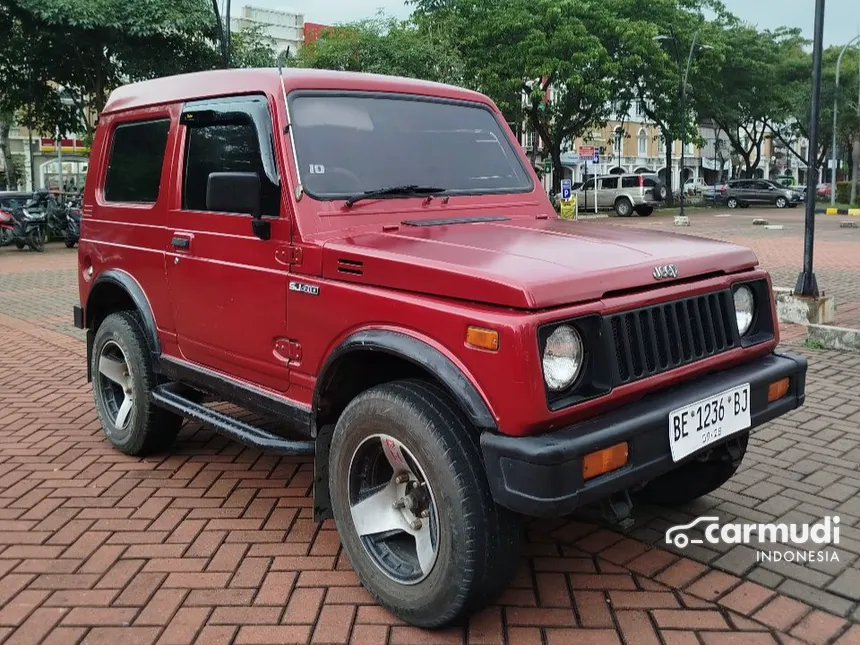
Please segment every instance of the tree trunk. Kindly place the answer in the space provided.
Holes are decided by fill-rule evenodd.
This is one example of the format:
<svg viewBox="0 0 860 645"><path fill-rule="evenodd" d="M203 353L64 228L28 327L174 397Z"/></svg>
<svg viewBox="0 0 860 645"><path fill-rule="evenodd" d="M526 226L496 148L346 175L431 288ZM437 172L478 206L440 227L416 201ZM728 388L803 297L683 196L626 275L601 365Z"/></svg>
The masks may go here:
<svg viewBox="0 0 860 645"><path fill-rule="evenodd" d="M857 189L858 179L860 179L860 134L854 138L852 153L853 169L851 184L849 204L853 204L857 203Z"/></svg>
<svg viewBox="0 0 860 645"><path fill-rule="evenodd" d="M551 144L548 148L552 161L552 190L555 195L559 195L562 175L561 156L561 142Z"/></svg>
<svg viewBox="0 0 860 645"><path fill-rule="evenodd" d="M0 117L0 152L2 155L5 169L7 190L17 190L19 180L13 160L11 151L10 140L11 119Z"/></svg>
<svg viewBox="0 0 860 645"><path fill-rule="evenodd" d="M665 183L667 191L667 201L669 205L674 205L674 194L672 188L672 146L673 142L667 132L663 131L665 143L666 164Z"/></svg>

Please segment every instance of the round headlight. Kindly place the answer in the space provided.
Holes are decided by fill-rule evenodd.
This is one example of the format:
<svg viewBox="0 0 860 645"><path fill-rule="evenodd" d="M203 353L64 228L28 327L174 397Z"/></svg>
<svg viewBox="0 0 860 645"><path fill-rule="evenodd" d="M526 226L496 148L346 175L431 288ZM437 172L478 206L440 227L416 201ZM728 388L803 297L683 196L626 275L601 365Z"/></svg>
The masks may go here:
<svg viewBox="0 0 860 645"><path fill-rule="evenodd" d="M559 392L571 386L582 368L584 351L581 336L572 326L562 325L555 329L550 335L547 340L542 359L544 377L547 387L552 391Z"/></svg>
<svg viewBox="0 0 860 645"><path fill-rule="evenodd" d="M752 292L747 286L741 286L734 291L734 304L736 315L736 320L739 333L742 336L748 332L753 321L755 309L754 300Z"/></svg>

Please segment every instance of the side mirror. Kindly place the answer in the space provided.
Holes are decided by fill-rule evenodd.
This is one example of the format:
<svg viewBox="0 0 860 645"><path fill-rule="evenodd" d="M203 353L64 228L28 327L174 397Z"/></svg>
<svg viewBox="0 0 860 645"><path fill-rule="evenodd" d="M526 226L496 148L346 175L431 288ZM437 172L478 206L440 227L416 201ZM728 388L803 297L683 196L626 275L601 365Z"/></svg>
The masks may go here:
<svg viewBox="0 0 860 645"><path fill-rule="evenodd" d="M207 183L206 204L207 211L248 214L252 216L252 229L255 235L261 239L266 240L270 239L271 233L271 223L261 218L261 185L259 175L253 172L214 172L209 174Z"/></svg>

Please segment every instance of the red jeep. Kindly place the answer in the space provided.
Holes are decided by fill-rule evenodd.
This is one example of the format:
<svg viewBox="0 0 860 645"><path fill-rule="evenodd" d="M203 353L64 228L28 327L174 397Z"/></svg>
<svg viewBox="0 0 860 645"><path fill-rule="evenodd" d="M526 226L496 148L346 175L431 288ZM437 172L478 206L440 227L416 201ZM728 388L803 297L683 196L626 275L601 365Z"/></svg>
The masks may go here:
<svg viewBox="0 0 860 645"><path fill-rule="evenodd" d="M284 455L313 455L315 517L334 518L352 567L378 601L415 626L442 626L475 611L503 591L516 563L521 516L562 516L589 502L603 501L621 520L630 512L630 494L665 504L684 504L723 485L742 463L750 430L803 404L806 359L773 353L778 340L770 280L748 249L705 239L560 220L496 106L485 96L458 88L407 79L315 71L233 70L170 77L115 90L99 120L86 187L79 254L80 300L74 322L88 333L88 372L104 433L116 448L133 456L168 448L186 417L246 444ZM244 413L229 414L215 401L232 403Z"/></svg>

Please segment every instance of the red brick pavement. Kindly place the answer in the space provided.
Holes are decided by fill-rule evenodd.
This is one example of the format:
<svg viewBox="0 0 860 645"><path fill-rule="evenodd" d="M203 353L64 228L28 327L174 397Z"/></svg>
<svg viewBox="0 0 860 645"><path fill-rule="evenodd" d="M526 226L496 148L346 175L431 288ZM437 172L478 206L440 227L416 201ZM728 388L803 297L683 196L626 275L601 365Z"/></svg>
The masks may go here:
<svg viewBox="0 0 860 645"><path fill-rule="evenodd" d="M411 629L376 605L350 569L331 522L318 526L311 519L311 464L307 459L274 457L251 450L189 423L170 454L148 459L131 459L111 449L100 432L84 371L84 347L78 338L55 330L67 298L44 296L35 266L6 273L0 258L0 348L0 528L0 645L136 645L330 643L404 644L423 643L626 645L860 643L860 626L853 624L860 583L849 568L839 597L846 604L824 612L815 598L777 587L764 577L755 582L747 571L734 575L695 551L690 559L579 519L532 523L518 573L499 603L463 625L439 633ZM860 376L860 364L848 364L840 354L817 353L818 374L810 384L811 396L832 399L831 416L814 426L824 443L846 451L845 436L858 408L834 400L844 373ZM824 472L827 487L839 478L824 467L857 470L858 455L835 459L812 441L820 461L808 477ZM775 458L799 446L768 446L767 438L755 442L752 473L779 466ZM799 443L817 415L781 423ZM74 256L52 250L43 256L69 271ZM56 308L40 318L27 310L26 303L55 302ZM765 489L771 483L760 477L761 494L778 500L795 489ZM771 424L768 432L784 442L782 429ZM804 488L783 462L784 477ZM746 503L740 494L728 489L738 507ZM741 480L735 488L744 491L754 484ZM844 499L842 489L830 493Z"/></svg>

